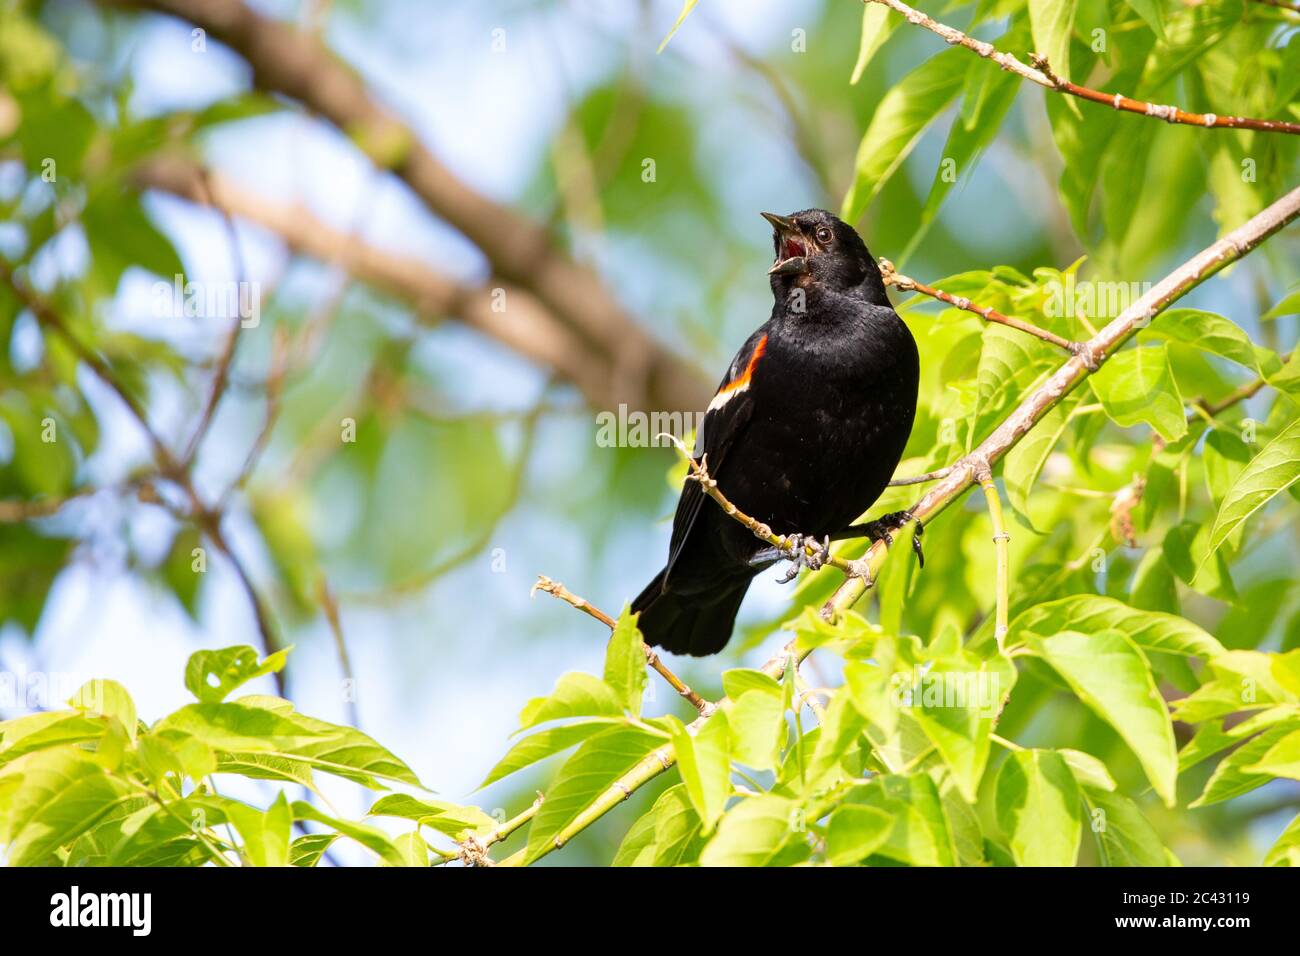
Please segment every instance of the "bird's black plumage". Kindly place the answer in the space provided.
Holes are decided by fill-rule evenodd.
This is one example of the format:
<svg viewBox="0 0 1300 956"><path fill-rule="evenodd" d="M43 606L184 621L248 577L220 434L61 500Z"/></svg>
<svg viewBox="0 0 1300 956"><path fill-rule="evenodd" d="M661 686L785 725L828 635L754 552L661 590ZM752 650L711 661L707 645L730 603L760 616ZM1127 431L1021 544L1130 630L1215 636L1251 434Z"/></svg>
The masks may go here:
<svg viewBox="0 0 1300 956"><path fill-rule="evenodd" d="M776 260L769 274L775 303L769 320L751 335L734 358L703 420L695 450L727 499L780 534L806 534L821 539L843 533L882 493L899 462L913 425L919 377L918 353L912 335L890 305L880 271L856 231L826 211L813 209L782 217L763 214L773 223ZM780 557L708 498L696 482L686 482L676 510L667 564L633 603L645 641L672 652L706 656L722 649L730 638L737 611L753 577Z"/></svg>

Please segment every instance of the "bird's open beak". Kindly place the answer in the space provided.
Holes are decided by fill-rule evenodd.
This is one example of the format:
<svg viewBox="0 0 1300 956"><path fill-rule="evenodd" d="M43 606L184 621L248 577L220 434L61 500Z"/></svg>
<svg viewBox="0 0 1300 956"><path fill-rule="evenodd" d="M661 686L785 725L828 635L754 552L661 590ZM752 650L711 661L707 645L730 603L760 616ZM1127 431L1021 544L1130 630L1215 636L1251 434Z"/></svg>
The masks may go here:
<svg viewBox="0 0 1300 956"><path fill-rule="evenodd" d="M769 271L770 275L804 274L808 271L807 264L808 244L799 231L798 227L792 219L763 211L762 215L773 227L779 240L777 258Z"/></svg>

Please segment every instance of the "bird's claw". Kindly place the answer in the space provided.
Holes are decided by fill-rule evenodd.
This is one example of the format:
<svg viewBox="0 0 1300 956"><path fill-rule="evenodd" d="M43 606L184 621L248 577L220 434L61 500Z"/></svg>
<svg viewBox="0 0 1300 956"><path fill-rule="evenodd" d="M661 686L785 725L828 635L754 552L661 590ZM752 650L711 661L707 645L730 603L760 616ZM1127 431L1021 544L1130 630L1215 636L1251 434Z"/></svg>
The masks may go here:
<svg viewBox="0 0 1300 956"><path fill-rule="evenodd" d="M830 557L830 539L828 535L820 542L812 535L795 534L784 536L784 548L788 554L791 566L779 580L779 583L784 584L794 580L803 568L815 571L824 566ZM812 548L812 554L807 553Z"/></svg>
<svg viewBox="0 0 1300 956"><path fill-rule="evenodd" d="M871 541L883 540L891 547L893 543L893 532L900 529L910 522L916 522L912 540L912 548L918 559L918 565L923 568L924 560L921 538L924 530L922 523L909 511L904 510L887 514L866 524L865 529Z"/></svg>

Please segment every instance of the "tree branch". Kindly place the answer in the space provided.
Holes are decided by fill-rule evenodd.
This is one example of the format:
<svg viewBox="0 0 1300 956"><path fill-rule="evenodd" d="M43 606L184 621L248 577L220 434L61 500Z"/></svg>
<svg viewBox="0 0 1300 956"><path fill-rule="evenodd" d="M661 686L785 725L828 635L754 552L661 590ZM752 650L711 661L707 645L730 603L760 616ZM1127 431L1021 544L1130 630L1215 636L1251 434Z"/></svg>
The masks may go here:
<svg viewBox="0 0 1300 956"><path fill-rule="evenodd" d="M575 385L593 408L612 408L623 402L634 408L666 397L647 396L634 384L622 384L607 360L560 321L526 289L510 283L472 286L440 273L418 259L386 252L328 224L299 204L277 202L249 192L218 173L210 173L205 184L196 163L175 153L158 156L137 168L133 178L139 187L166 192L200 205L207 205L273 232L295 253L336 265L351 276L407 302L427 324L449 315ZM695 403L701 407L707 400L707 395Z"/></svg>
<svg viewBox="0 0 1300 956"><path fill-rule="evenodd" d="M494 275L527 291L550 312L556 321L602 358L596 367L607 372L606 388L627 395L634 407L691 411L706 404L710 392L700 373L654 341L626 312L593 271L567 257L547 228L472 189L429 152L409 125L371 96L361 78L313 34L256 12L239 0L98 0L102 5L146 9L180 18L202 28L238 53L252 67L254 84L262 90L282 94L305 105L353 140L378 166L394 171L431 212L459 231L483 253Z"/></svg>
<svg viewBox="0 0 1300 956"><path fill-rule="evenodd" d="M1003 314L989 307L978 306L965 297L957 297L898 273L890 260L881 258L879 265L885 284L903 291L913 291L977 315L989 322L997 323L1026 333L1074 354L1079 354L1083 348L1081 343L1071 341L1023 320Z"/></svg>
<svg viewBox="0 0 1300 956"><path fill-rule="evenodd" d="M1117 110L1163 119L1171 123L1211 128L1233 128L1300 135L1300 123L1208 114L1191 113L1171 105L1160 105L1092 89L1064 80L1052 71L1046 59L1038 54L1030 54L1031 65L1027 65L1013 55L999 51L991 44L974 38L952 27L942 24L899 0L862 0L867 3L880 3L903 15L912 24L925 28L950 44L963 46L980 56L991 60L1004 69L1045 88L1111 107Z"/></svg>
<svg viewBox="0 0 1300 956"><path fill-rule="evenodd" d="M714 704L701 697L672 672L662 661L652 647L642 644L648 665L663 677L668 684L681 696L690 702L703 717L711 716L715 708ZM533 587L533 593L539 590L552 595L601 622L612 630L617 624L616 620L591 604L587 600L572 593L560 583L541 574Z"/></svg>

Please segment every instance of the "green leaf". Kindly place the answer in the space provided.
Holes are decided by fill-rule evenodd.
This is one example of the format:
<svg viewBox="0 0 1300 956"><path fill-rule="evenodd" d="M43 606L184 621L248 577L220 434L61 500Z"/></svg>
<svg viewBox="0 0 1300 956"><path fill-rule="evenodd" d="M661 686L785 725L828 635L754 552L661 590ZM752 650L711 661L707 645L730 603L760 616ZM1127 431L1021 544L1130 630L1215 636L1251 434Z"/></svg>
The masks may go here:
<svg viewBox="0 0 1300 956"><path fill-rule="evenodd" d="M219 803L227 818L238 831L241 838L243 852L254 866L286 866L289 862L290 829L292 822L292 813L284 793L280 791L275 801L266 811L235 800L221 799Z"/></svg>
<svg viewBox="0 0 1300 956"><path fill-rule="evenodd" d="M735 698L727 711L731 740L732 757L737 763L759 770L773 770L779 765L780 749L787 733L783 699L778 692L771 692L764 688L749 690Z"/></svg>
<svg viewBox="0 0 1300 956"><path fill-rule="evenodd" d="M855 163L854 181L842 204L841 218L852 224L862 216L871 202L911 152L925 130L948 106L960 90L967 63L962 50L949 50L925 61L892 86L879 103L862 139Z"/></svg>
<svg viewBox="0 0 1300 956"><path fill-rule="evenodd" d="M673 866L696 859L702 846L700 818L692 805L684 784L677 784L661 794L650 810L636 821L623 840L613 862L613 866Z"/></svg>
<svg viewBox="0 0 1300 956"><path fill-rule="evenodd" d="M1172 725L1166 706L1159 692L1147 661L1138 646L1120 630L1101 630L1089 635L1069 630L1051 637L1030 639L1030 647L1060 674L1083 703L1113 727L1135 753L1158 795L1170 806L1174 805L1178 763Z"/></svg>
<svg viewBox="0 0 1300 956"><path fill-rule="evenodd" d="M1136 867L1169 866L1170 856L1156 832L1132 800L1120 794L1085 786L1084 796L1088 809L1089 826L1095 836L1102 865L1112 867Z"/></svg>
<svg viewBox="0 0 1300 956"><path fill-rule="evenodd" d="M732 789L730 779L730 729L726 711L719 711L706 721L693 736L677 718L668 717L672 728L672 741L682 779L691 802L702 822L704 834L711 833L718 819L723 813Z"/></svg>
<svg viewBox="0 0 1300 956"><path fill-rule="evenodd" d="M394 839L394 843L404 860L403 865L407 867L428 867L430 863L428 844L418 830L408 832L400 835Z"/></svg>
<svg viewBox="0 0 1300 956"><path fill-rule="evenodd" d="M135 742L138 726L136 709L132 699L124 686L114 680L95 679L84 683L68 702L73 707L80 711L115 718L120 721L132 744Z"/></svg>
<svg viewBox="0 0 1300 956"><path fill-rule="evenodd" d="M1030 529L1036 530L1029 513L1029 495L1047 459L1071 420L1068 408L1058 404L1039 420L1022 440L1012 447L1004 459L1003 476L1009 503Z"/></svg>
<svg viewBox="0 0 1300 956"><path fill-rule="evenodd" d="M1300 314L1300 288L1287 294L1262 316L1260 320L1267 320L1289 315ZM1300 50L1293 35L1289 48Z"/></svg>
<svg viewBox="0 0 1300 956"><path fill-rule="evenodd" d="M537 859L543 852L554 848L554 842L560 832L597 798L608 791L616 780L665 742L661 736L635 727L616 726L587 739L560 769L529 829L526 856L527 863Z"/></svg>
<svg viewBox="0 0 1300 956"><path fill-rule="evenodd" d="M700 860L702 866L746 867L789 866L807 859L811 851L803 835L803 810L794 800L768 793L745 798L723 816L713 837L704 848Z"/></svg>
<svg viewBox="0 0 1300 956"><path fill-rule="evenodd" d="M298 821L310 821L326 825L375 853L383 863L396 867L405 866L406 857L389 836L384 832L376 827L335 818L325 814L306 802L296 801L291 806L294 819Z"/></svg>
<svg viewBox="0 0 1300 956"><path fill-rule="evenodd" d="M995 138L1021 86L1021 80L1010 72L989 68L991 64L980 58L970 58L966 71L960 117L951 126L921 214L921 223L927 225L934 220L945 199L959 179L968 181L980 155ZM1014 26L995 42L1001 49L1019 49L1025 46L1026 32L1022 26ZM917 231L899 260L908 260L927 230ZM868 2L867 7L883 6Z"/></svg>
<svg viewBox="0 0 1300 956"><path fill-rule="evenodd" d="M620 697L624 708L635 716L640 716L643 695L647 680L647 665L643 642L634 616L625 606L612 633L606 652L604 680Z"/></svg>
<svg viewBox="0 0 1300 956"><path fill-rule="evenodd" d="M321 834L310 834L295 839L290 845L290 864L299 867L312 867L316 866L332 844L340 837L338 833L323 833Z"/></svg>
<svg viewBox="0 0 1300 956"><path fill-rule="evenodd" d="M624 695L604 681L592 675L580 672L570 672L562 675L549 696L531 699L520 714L520 730L527 729L538 724L559 719L596 716L619 717L623 715Z"/></svg>
<svg viewBox="0 0 1300 956"><path fill-rule="evenodd" d="M890 17L891 9L882 4L868 2L864 4L859 52L850 79L851 84L857 85L871 60L902 20L897 17Z"/></svg>
<svg viewBox="0 0 1300 956"><path fill-rule="evenodd" d="M768 692L778 697L781 695L781 684L769 675L757 669L735 668L722 672L722 681L724 692L731 700L739 700L742 695L751 690L760 690Z"/></svg>
<svg viewBox="0 0 1300 956"><path fill-rule="evenodd" d="M1276 777L1285 777L1300 780L1300 731L1294 731L1276 742L1254 763L1242 767L1243 772L1266 774Z"/></svg>
<svg viewBox="0 0 1300 956"><path fill-rule="evenodd" d="M518 741L489 773L478 789L482 789L494 782L548 757L563 751L596 733L611 726L610 719L591 719L542 730Z"/></svg>
<svg viewBox="0 0 1300 956"><path fill-rule="evenodd" d="M1015 682L1016 670L1009 660L997 658L979 665L964 659L936 661L923 677L920 690L914 693L911 712L943 758L963 798L970 803L976 803L980 783L989 756L993 724Z"/></svg>
<svg viewBox="0 0 1300 956"><path fill-rule="evenodd" d="M68 711L51 711L33 714L0 723L0 767L27 753L98 739L103 736L108 728L107 721Z"/></svg>
<svg viewBox="0 0 1300 956"><path fill-rule="evenodd" d="M887 812L871 807L848 804L840 807L831 816L827 825L826 846L827 861L833 866L852 866L872 855L887 839L894 823L893 819Z"/></svg>
<svg viewBox="0 0 1300 956"><path fill-rule="evenodd" d="M1268 866L1283 866L1300 867L1300 816L1297 816L1286 828L1264 858L1263 865Z"/></svg>
<svg viewBox="0 0 1300 956"><path fill-rule="evenodd" d="M1163 0L1126 0L1129 6L1133 8L1151 28L1158 39L1165 40L1165 35Z"/></svg>
<svg viewBox="0 0 1300 956"><path fill-rule="evenodd" d="M1253 514L1300 478L1300 418L1290 424L1262 449L1244 468L1226 492L1214 522L1206 555L1202 560L1202 564L1215 554L1227 538Z"/></svg>
<svg viewBox="0 0 1300 956"><path fill-rule="evenodd" d="M1207 782L1200 796L1188 806L1193 809L1211 805L1239 796L1267 783L1274 778L1247 768L1255 766L1276 744L1297 730L1295 722L1287 721L1265 730L1238 748L1221 761Z"/></svg>
<svg viewBox="0 0 1300 956"><path fill-rule="evenodd" d="M221 702L188 705L163 718L153 729L155 733L178 732L197 738L216 750L231 752L286 752L324 739L327 733L310 726L298 715L278 713L259 707L236 703Z"/></svg>
<svg viewBox="0 0 1300 956"><path fill-rule="evenodd" d="M252 646L243 645L214 650L200 650L190 656L185 671L185 685L200 702L220 702L235 689L253 679L279 671L284 667L290 648L286 648L259 661L258 652Z"/></svg>
<svg viewBox="0 0 1300 956"><path fill-rule="evenodd" d="M1229 602L1236 602L1237 594L1225 557L1217 553L1212 560L1205 560L1210 530L1206 525L1191 520L1171 527L1162 542L1162 551L1167 564L1177 577L1200 593Z"/></svg>
<svg viewBox="0 0 1300 956"><path fill-rule="evenodd" d="M409 819L456 839L461 839L466 831L490 831L496 827L497 820L477 807L460 805L438 800L421 799L405 794L390 794L379 799L368 811L367 816L388 816Z"/></svg>
<svg viewBox="0 0 1300 956"><path fill-rule="evenodd" d="M967 438L968 450L985 437L1021 399L1024 394L1034 387L1059 364L1059 353L1050 344L998 323L987 323L982 332L982 342L977 375L977 398Z"/></svg>
<svg viewBox="0 0 1300 956"><path fill-rule="evenodd" d="M1143 423L1148 424L1168 442L1176 441L1188 432L1182 398L1170 368L1167 346L1163 344L1149 346L1138 346L1122 351L1108 359L1089 379L1090 386L1111 419L1124 428Z"/></svg>
<svg viewBox="0 0 1300 956"><path fill-rule="evenodd" d="M1069 46L1078 0L1029 0L1028 9L1035 51L1048 58L1052 71L1064 79L1070 79L1070 67Z"/></svg>
<svg viewBox="0 0 1300 956"><path fill-rule="evenodd" d="M1193 623L1176 615L1133 608L1115 599L1086 593L1036 605L1019 614L1011 621L1007 638L1007 647L1024 643L1034 635L1048 637L1063 631L1080 631L1086 633L1107 629L1120 630L1144 650L1203 657L1209 659L1225 654L1225 649L1215 638Z"/></svg>
<svg viewBox="0 0 1300 956"><path fill-rule="evenodd" d="M1105 791L1115 791L1117 787L1107 768L1103 762L1090 754L1073 749L1061 748L1056 751L1066 762L1079 785Z"/></svg>
<svg viewBox="0 0 1300 956"><path fill-rule="evenodd" d="M885 843L876 850L879 855L903 864L919 866L954 866L960 858L937 785L930 775L923 773L880 775L854 793L851 803L874 807L893 817L894 824Z"/></svg>
<svg viewBox="0 0 1300 956"><path fill-rule="evenodd" d="M1227 318L1207 311L1192 309L1172 309L1157 316L1148 327L1139 333L1139 341L1161 338L1186 344L1205 352L1228 359L1257 374L1262 374L1265 368L1260 359L1268 361L1271 353L1254 345L1245 331ZM1277 363L1274 356L1270 364Z"/></svg>
<svg viewBox="0 0 1300 956"><path fill-rule="evenodd" d="M108 775L90 753L70 748L29 753L12 761L0 771L0 844L5 844L7 861L10 866L51 865L55 850L71 843L94 826L120 805L137 794L122 781Z"/></svg>
<svg viewBox="0 0 1300 956"><path fill-rule="evenodd" d="M1019 866L1073 866L1076 861L1081 838L1081 793L1069 766L1060 755L1052 751L1025 750L1011 753L998 775L996 790L996 812L998 823L1007 837L1013 857Z"/></svg>

